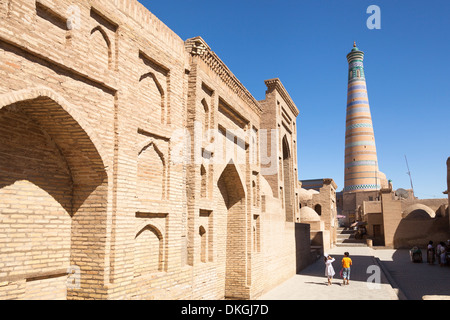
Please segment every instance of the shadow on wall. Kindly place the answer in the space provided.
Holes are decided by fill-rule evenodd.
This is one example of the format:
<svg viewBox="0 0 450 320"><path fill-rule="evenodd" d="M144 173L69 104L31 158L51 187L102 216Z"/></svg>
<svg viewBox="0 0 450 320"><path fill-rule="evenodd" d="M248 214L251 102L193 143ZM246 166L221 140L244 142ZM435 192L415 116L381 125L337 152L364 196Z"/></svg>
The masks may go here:
<svg viewBox="0 0 450 320"><path fill-rule="evenodd" d="M429 212L422 209L413 210L402 219L399 224L394 235L394 247L399 248L410 249L414 246L422 247L422 248L426 247L427 243L431 240L437 243L441 241L445 241L450 238L449 220L447 215L444 216L436 215L432 217Z"/></svg>
<svg viewBox="0 0 450 320"><path fill-rule="evenodd" d="M72 117L52 99L45 97L21 102L0 109L0 120L8 124L1 127L5 129L0 136L2 156L0 163L0 170L4 173L0 177L0 189L12 185L18 181L27 181L39 187L53 197L72 217L98 187L106 182L106 174L103 163L89 137Z"/></svg>
<svg viewBox="0 0 450 320"><path fill-rule="evenodd" d="M295 223L295 233L296 255L296 272L297 274L323 256L323 238L316 233L311 240L311 225L307 223Z"/></svg>

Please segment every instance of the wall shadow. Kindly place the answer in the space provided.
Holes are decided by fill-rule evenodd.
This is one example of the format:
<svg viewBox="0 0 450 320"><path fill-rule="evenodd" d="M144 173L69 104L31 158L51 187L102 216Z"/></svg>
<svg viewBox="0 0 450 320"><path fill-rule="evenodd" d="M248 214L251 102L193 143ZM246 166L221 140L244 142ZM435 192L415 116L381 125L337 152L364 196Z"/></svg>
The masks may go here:
<svg viewBox="0 0 450 320"><path fill-rule="evenodd" d="M439 216L432 218L425 212L422 210L415 210L407 218L402 219L397 228L394 235L394 247L401 249L411 249L413 246L426 247L427 243L431 240L436 244L440 241L445 241L450 238L448 215L443 217Z"/></svg>
<svg viewBox="0 0 450 320"><path fill-rule="evenodd" d="M295 241L296 263L296 273L298 274L304 269L310 265L316 260L311 251L310 228L310 224L304 223L295 223Z"/></svg>

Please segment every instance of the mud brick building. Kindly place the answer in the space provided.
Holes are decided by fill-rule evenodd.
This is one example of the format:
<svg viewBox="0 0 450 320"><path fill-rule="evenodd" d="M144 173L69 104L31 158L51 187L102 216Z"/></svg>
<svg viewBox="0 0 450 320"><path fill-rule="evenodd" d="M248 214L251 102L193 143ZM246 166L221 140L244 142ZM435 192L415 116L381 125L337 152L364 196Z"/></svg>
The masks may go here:
<svg viewBox="0 0 450 320"><path fill-rule="evenodd" d="M205 42L201 37L183 40L135 0L68 1L64 0L5 0L0 2L0 299L253 299L295 274L295 220L299 217L296 150L296 126L297 108L279 79L267 80L266 100L257 101Z"/></svg>
<svg viewBox="0 0 450 320"><path fill-rule="evenodd" d="M338 226L337 219L337 209L336 192L337 186L333 179L328 178L319 179L301 180L301 188L299 191L300 220L304 222L310 222L311 228L311 238L314 238L314 231L320 231L321 234L323 250L326 252L331 248L337 244L337 230ZM307 218L302 216L302 212L306 212Z"/></svg>

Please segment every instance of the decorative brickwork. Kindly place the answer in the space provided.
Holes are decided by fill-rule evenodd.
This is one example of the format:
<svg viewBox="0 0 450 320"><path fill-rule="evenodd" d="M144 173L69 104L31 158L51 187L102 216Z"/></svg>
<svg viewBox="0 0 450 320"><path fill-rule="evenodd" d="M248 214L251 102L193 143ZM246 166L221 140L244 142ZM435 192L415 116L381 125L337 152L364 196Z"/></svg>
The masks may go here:
<svg viewBox="0 0 450 320"><path fill-rule="evenodd" d="M368 194L372 192L377 192L379 189L387 186L387 181L385 175L379 171L375 140L374 130L372 122L363 63L364 57L364 52L358 49L355 42L352 50L347 56L349 67L346 119L344 184L343 207L343 213L349 220L346 222L353 222L356 218L356 213L364 197L363 193ZM361 195L353 195L350 193L358 193Z"/></svg>
<svg viewBox="0 0 450 320"><path fill-rule="evenodd" d="M184 41L135 0L58 1L46 0L0 1L0 215L0 299L253 299L296 273L295 222L299 216L297 176L296 126L297 108L279 79L267 80L266 100L258 102L200 37Z"/></svg>

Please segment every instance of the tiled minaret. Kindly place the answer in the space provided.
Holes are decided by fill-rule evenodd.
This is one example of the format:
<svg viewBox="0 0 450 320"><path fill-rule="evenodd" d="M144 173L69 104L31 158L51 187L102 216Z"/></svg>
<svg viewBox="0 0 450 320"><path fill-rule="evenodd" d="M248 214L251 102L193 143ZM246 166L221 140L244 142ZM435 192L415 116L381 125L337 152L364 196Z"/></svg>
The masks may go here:
<svg viewBox="0 0 450 320"><path fill-rule="evenodd" d="M373 127L366 85L363 62L364 56L364 52L359 50L354 42L353 48L347 56L349 65L348 86L346 124L345 147L345 179L344 192L353 192L375 190L380 189L384 181L386 180L385 175L379 172Z"/></svg>

